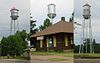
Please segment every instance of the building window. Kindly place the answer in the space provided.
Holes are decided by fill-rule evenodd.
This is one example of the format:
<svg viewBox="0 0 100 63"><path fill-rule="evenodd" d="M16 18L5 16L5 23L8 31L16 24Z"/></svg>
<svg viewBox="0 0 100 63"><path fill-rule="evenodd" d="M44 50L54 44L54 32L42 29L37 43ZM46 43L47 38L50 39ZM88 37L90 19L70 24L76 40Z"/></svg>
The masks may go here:
<svg viewBox="0 0 100 63"><path fill-rule="evenodd" d="M49 40L49 46L50 48L53 47L53 38L50 37Z"/></svg>

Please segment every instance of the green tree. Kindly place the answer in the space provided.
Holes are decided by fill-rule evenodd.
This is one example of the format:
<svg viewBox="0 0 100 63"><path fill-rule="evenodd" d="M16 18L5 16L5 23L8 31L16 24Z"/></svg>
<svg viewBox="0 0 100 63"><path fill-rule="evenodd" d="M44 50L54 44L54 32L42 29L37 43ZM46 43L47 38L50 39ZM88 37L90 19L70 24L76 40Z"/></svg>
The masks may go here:
<svg viewBox="0 0 100 63"><path fill-rule="evenodd" d="M14 34L16 35L11 35L7 37L3 37L3 39L1 41L1 45L2 55L7 55L7 54L15 56L13 55L20 55L24 52L22 51L27 48L27 42L24 40L27 38L27 34L25 30L22 31L18 31Z"/></svg>
<svg viewBox="0 0 100 63"><path fill-rule="evenodd" d="M46 28L50 26L51 24L52 26L52 24L49 19L45 19L44 22L44 28Z"/></svg>
<svg viewBox="0 0 100 63"><path fill-rule="evenodd" d="M35 34L37 31L38 33L38 28L35 28L36 26L35 22L37 21L30 20L30 35Z"/></svg>
<svg viewBox="0 0 100 63"><path fill-rule="evenodd" d="M39 27L39 31L41 31L45 29L43 25L40 25Z"/></svg>
<svg viewBox="0 0 100 63"><path fill-rule="evenodd" d="M8 46L9 44L6 37L3 37L1 41L1 47L2 55L7 55L8 51Z"/></svg>
<svg viewBox="0 0 100 63"><path fill-rule="evenodd" d="M52 24L48 18L46 18L43 23L44 24L39 26L39 31L41 31L48 27L52 25Z"/></svg>
<svg viewBox="0 0 100 63"><path fill-rule="evenodd" d="M52 24L48 18L45 19L43 23L43 25L41 25L38 27L38 29L37 28L33 30L34 32L33 34L35 34L36 33L36 30L37 32L41 31L53 24ZM31 44L32 46L36 47L36 42L33 42L33 39L32 38L30 38ZM37 25L33 24L33 28ZM38 31L37 30L38 30ZM31 32L30 32L31 33Z"/></svg>

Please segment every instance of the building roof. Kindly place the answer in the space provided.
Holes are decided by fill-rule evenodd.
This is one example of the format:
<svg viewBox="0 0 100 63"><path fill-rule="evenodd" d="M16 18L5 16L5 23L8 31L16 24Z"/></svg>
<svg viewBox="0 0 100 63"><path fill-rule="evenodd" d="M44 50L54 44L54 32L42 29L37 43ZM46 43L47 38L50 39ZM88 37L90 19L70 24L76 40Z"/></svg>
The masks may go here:
<svg viewBox="0 0 100 63"><path fill-rule="evenodd" d="M73 23L71 22L67 22L62 20L48 27L42 31L39 32L31 36L31 37L35 37L47 35L59 33L73 33L73 31L74 27L73 29Z"/></svg>

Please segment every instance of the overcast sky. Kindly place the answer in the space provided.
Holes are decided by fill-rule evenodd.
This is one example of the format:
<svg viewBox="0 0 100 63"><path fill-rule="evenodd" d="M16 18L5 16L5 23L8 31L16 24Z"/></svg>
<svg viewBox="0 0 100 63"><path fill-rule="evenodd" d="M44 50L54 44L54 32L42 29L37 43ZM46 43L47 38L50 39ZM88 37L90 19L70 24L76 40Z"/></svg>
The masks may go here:
<svg viewBox="0 0 100 63"><path fill-rule="evenodd" d="M75 15L75 21L81 23L82 19L83 19L82 16L82 7L83 5L86 1L86 0L73 0L75 1L71 0L0 0L0 39L2 36L6 36L9 35L10 23L11 19L10 18L10 12L9 10L13 7L15 7L19 9L19 18L18 18L20 25L20 30L25 29L28 31L29 29L29 19L30 21L29 15L30 11L31 11L33 18L33 20L37 20L36 24L38 25L38 26L42 24L45 19L46 17L47 19L47 5L51 3L54 3L56 6L56 12L57 16L54 18L53 22L55 23L61 20L59 19L62 17L66 17L66 21L68 21L71 16L71 15L74 9ZM87 0L90 4L92 6L91 9L92 20L93 36L96 40L96 41L100 43L100 38L99 40L100 35L99 31L100 32L99 26L100 28L100 13L99 15L100 7L100 0ZM79 38L80 40L80 26L76 26L78 27L75 30L75 43L79 44L78 43L80 42Z"/></svg>
<svg viewBox="0 0 100 63"><path fill-rule="evenodd" d="M29 22L30 8L30 0L0 0L0 38L2 38L2 36L8 36L10 32L9 29L10 31L10 20L11 22L10 13L10 9L14 7L18 9L19 9L19 16L18 20L19 22L19 26L20 30L24 29L28 31L29 29L29 24L30 20Z"/></svg>
<svg viewBox="0 0 100 63"><path fill-rule="evenodd" d="M56 14L57 14L53 21L53 23L60 21L61 17L65 17L67 22L69 20L69 16L70 18L73 11L73 0L31 0L31 9L32 15L34 20L37 20L37 25L41 25L43 22L47 17L47 13L48 9L47 11L47 5L51 4L52 3L56 5Z"/></svg>
<svg viewBox="0 0 100 63"><path fill-rule="evenodd" d="M100 0L75 0L74 2L75 16L75 21L78 21L76 22L81 23L83 19L83 15L82 17L83 13L83 6L85 3L89 3L91 6L91 16L92 24L93 38L97 39L96 40L96 42L100 43L100 31L99 26L100 28L100 13L99 15L100 11ZM80 37L81 33L80 35L81 28L82 27L78 26L77 27L75 30L75 41L78 45L80 42L80 40L79 40L81 36Z"/></svg>

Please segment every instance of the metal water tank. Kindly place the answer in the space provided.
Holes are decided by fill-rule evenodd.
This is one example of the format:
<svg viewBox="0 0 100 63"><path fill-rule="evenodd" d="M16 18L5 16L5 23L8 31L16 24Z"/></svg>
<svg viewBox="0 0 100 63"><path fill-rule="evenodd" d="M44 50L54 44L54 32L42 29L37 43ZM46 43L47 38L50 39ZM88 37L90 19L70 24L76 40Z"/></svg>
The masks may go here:
<svg viewBox="0 0 100 63"><path fill-rule="evenodd" d="M18 20L16 19L20 16L18 16L18 12L19 10L15 8L13 8L9 11L11 12L11 16L10 16L12 20Z"/></svg>
<svg viewBox="0 0 100 63"><path fill-rule="evenodd" d="M54 4L49 4L48 7L48 14L47 14L50 19L54 19L56 15L56 5Z"/></svg>
<svg viewBox="0 0 100 63"><path fill-rule="evenodd" d="M91 14L90 11L91 13L90 8L91 6L89 4L85 4L83 7L83 15L84 19L89 19L91 15Z"/></svg>

